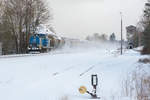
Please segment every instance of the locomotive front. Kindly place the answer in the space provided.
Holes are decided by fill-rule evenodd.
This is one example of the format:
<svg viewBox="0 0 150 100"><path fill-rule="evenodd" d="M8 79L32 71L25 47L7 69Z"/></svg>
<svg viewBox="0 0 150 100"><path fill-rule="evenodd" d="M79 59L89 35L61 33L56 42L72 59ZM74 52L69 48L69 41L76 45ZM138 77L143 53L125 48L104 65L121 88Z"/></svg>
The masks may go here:
<svg viewBox="0 0 150 100"><path fill-rule="evenodd" d="M37 51L38 52L44 52L48 51L49 45L48 39L46 35L44 34L36 34L32 35L29 39L29 44L28 51L31 52Z"/></svg>
<svg viewBox="0 0 150 100"><path fill-rule="evenodd" d="M29 41L29 45L28 49L29 53L31 51L40 51L41 48L40 43L40 39L38 35L32 35L31 37L30 35Z"/></svg>

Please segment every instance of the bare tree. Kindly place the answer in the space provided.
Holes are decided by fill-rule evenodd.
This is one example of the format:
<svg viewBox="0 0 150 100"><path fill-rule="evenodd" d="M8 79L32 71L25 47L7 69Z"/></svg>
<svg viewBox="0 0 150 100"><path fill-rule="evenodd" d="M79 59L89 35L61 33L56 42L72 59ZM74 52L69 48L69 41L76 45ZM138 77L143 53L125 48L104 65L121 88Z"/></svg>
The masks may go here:
<svg viewBox="0 0 150 100"><path fill-rule="evenodd" d="M48 8L45 3L41 0L5 0L4 5L4 9L3 11L4 13L2 17L2 24L8 27L4 28L3 27L3 31L8 32L8 30L11 34L13 38L15 43L16 53L25 53L27 49L28 45L29 36L34 33L37 26L41 24L47 23L51 18L50 12Z"/></svg>
<svg viewBox="0 0 150 100"><path fill-rule="evenodd" d="M130 97L135 99L138 100L149 100L150 92L150 77L149 73L144 73L142 72L141 74L141 70L137 70L133 72L132 76L128 77L123 83L123 88L122 86L123 92L123 94L128 97L130 96Z"/></svg>

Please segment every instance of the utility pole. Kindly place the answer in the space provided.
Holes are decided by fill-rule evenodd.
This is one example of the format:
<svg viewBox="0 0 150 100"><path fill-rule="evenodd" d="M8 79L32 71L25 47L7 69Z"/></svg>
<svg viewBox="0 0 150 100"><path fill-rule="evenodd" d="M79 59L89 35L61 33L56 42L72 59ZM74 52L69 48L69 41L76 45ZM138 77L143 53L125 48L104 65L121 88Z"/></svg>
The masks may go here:
<svg viewBox="0 0 150 100"><path fill-rule="evenodd" d="M122 35L123 31L123 23L122 16L122 12L120 12L121 18L121 56L123 53L123 49L122 51L123 47L123 33Z"/></svg>

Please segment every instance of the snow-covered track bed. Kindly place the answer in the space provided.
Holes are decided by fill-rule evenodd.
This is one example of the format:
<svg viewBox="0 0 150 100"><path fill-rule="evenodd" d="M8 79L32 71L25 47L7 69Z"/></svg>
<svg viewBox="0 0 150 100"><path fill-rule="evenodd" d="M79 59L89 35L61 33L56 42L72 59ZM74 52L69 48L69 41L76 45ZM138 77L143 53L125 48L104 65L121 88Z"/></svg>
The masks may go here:
<svg viewBox="0 0 150 100"><path fill-rule="evenodd" d="M111 50L103 49L97 49L85 50L84 52L72 51L65 50L61 51L52 51L48 53L34 54L11 55L9 56L0 56L0 100L62 100L61 98L65 96L69 98L68 100L89 100L91 96L87 94L81 95L78 90L81 85L86 86L89 91L92 91L92 87L90 82L92 74L97 74L99 80L97 89L98 89L97 93L101 98L101 100L111 100L113 95L117 98L120 92L121 82L125 75L137 66L138 60L141 56L138 52L132 50L124 51L122 56L116 49Z"/></svg>
<svg viewBox="0 0 150 100"><path fill-rule="evenodd" d="M9 58L15 58L24 57L37 56L48 55L50 53L37 53L33 54L21 54L9 55L4 55L0 56L0 59Z"/></svg>

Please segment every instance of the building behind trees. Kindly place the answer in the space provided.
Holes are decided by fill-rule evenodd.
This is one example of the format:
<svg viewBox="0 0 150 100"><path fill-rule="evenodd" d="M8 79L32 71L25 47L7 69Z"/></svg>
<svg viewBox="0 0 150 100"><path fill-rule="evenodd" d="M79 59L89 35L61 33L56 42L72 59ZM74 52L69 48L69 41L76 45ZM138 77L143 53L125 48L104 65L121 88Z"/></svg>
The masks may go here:
<svg viewBox="0 0 150 100"><path fill-rule="evenodd" d="M144 54L150 54L150 1L148 0L146 4L145 2L145 7L143 16L142 20L143 28L144 26L143 37L143 45L144 47L141 53Z"/></svg>
<svg viewBox="0 0 150 100"><path fill-rule="evenodd" d="M139 41L138 37L139 39L138 35L139 37L137 30L137 28L135 26L131 25L126 27L126 33L128 34L126 34L128 45L131 46L132 44L132 47L138 47L139 43Z"/></svg>
<svg viewBox="0 0 150 100"><path fill-rule="evenodd" d="M141 50L141 53L144 54L150 54L150 1L148 0L147 1L145 4L145 8L143 14L143 16L142 16L140 21L138 22L137 26L135 26L131 25L126 27L127 35L127 39L128 43L131 43L135 46L133 47L143 46L143 50Z"/></svg>

